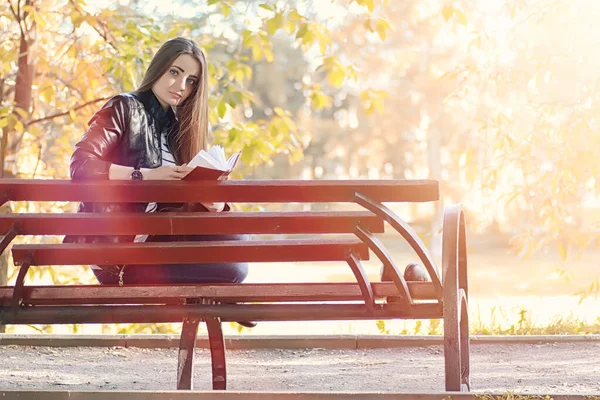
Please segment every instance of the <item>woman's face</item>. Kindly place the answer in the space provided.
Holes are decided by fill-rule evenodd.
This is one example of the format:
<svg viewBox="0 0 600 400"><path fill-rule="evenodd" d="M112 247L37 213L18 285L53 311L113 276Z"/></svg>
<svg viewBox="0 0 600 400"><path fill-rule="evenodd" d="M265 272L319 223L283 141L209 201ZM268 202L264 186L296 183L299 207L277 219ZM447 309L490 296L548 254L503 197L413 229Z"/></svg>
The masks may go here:
<svg viewBox="0 0 600 400"><path fill-rule="evenodd" d="M170 106L176 106L182 104L193 92L199 83L200 69L200 63L194 58L186 53L178 57L161 77L152 85L152 90L164 109Z"/></svg>

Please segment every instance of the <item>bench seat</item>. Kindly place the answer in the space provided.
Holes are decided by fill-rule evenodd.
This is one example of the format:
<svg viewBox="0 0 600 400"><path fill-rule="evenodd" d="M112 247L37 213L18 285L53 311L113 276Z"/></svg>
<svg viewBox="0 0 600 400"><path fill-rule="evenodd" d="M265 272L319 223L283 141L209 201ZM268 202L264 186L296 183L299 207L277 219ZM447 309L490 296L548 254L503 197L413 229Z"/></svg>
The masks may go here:
<svg viewBox="0 0 600 400"><path fill-rule="evenodd" d="M262 283L186 285L127 285L127 291L117 285L39 286L24 286L23 303L29 305L59 305L63 304L80 305L103 304L181 304L186 298L206 298L229 302L310 302L345 301L359 301L363 300L360 288L356 283L339 282L341 283ZM435 300L435 290L431 282L407 282L412 298L419 300ZM371 284L375 299L400 296L393 282L375 282ZM11 303L14 286L0 287L0 302Z"/></svg>
<svg viewBox="0 0 600 400"><path fill-rule="evenodd" d="M27 264L32 265L140 265L250 262L290 262L313 261L345 261L351 253L363 260L368 260L369 254L367 245L358 239L281 239L279 240L246 240L203 242L180 242L101 244L18 244L13 246L12 252L15 265L19 266Z"/></svg>
<svg viewBox="0 0 600 400"><path fill-rule="evenodd" d="M318 212L248 212L208 213L185 213L167 212L142 214L122 213L99 214L95 213L26 213L4 214L0 220L0 232L7 232L15 225L18 235L103 235L125 235L148 234L162 235L179 234L219 234L223 233L236 234L307 234L352 233L360 226L373 233L384 233L384 221L373 213L366 211L355 211L333 212L322 211Z"/></svg>

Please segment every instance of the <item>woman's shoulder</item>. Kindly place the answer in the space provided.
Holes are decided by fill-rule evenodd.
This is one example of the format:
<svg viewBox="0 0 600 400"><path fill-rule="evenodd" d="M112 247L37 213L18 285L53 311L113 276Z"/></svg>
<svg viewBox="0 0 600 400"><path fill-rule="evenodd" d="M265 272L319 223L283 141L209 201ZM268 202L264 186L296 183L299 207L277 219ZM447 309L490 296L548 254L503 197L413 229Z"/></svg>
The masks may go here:
<svg viewBox="0 0 600 400"><path fill-rule="evenodd" d="M137 97L133 94L128 92L124 92L116 95L112 97L104 104L102 108L125 106L129 108L138 108L143 106Z"/></svg>
<svg viewBox="0 0 600 400"><path fill-rule="evenodd" d="M142 102L141 104L138 99L130 93L120 93L108 99L104 104L91 118L88 122L88 124L92 124L97 119L118 117L119 118L127 119L137 112L135 111L143 108Z"/></svg>

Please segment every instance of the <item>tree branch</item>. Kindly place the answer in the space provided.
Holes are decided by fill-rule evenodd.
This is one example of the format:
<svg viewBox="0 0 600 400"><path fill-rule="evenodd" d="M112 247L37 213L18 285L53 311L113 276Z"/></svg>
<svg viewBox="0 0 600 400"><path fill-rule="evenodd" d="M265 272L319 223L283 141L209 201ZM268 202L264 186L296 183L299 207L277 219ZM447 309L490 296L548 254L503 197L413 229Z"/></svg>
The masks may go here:
<svg viewBox="0 0 600 400"><path fill-rule="evenodd" d="M43 147L38 138L38 156L36 161L31 178L34 179L36 178L36 174L40 163L41 161Z"/></svg>
<svg viewBox="0 0 600 400"><path fill-rule="evenodd" d="M99 24L103 29L102 31L96 24L92 24L88 23L104 40L107 44L111 46L115 51L120 52L116 44L116 39L107 27L105 22L100 20L96 15L91 14L84 10L80 7L78 5L74 0L70 0L71 5L79 12L93 18L97 24ZM109 34L111 37L109 40Z"/></svg>
<svg viewBox="0 0 600 400"><path fill-rule="evenodd" d="M76 111L87 106L106 100L110 99L112 97L102 97L85 103L77 106L67 111L47 116L37 119L28 121L23 125L26 127L44 121L64 116L68 115L72 111Z"/></svg>
<svg viewBox="0 0 600 400"><path fill-rule="evenodd" d="M20 16L20 0L17 0L17 3L18 11L15 10L11 0L8 0L9 7L11 11L11 12L15 18L15 21L18 23L22 37L25 37L25 32L22 25L21 24L22 20Z"/></svg>

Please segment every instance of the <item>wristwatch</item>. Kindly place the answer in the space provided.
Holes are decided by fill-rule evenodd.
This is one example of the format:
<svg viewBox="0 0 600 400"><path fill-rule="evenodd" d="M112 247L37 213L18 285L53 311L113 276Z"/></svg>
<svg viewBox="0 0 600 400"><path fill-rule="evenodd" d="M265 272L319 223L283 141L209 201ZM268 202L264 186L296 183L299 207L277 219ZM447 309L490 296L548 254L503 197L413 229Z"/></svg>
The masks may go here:
<svg viewBox="0 0 600 400"><path fill-rule="evenodd" d="M139 167L134 167L134 169L131 174L131 179L134 180L143 180L143 173L141 172Z"/></svg>

